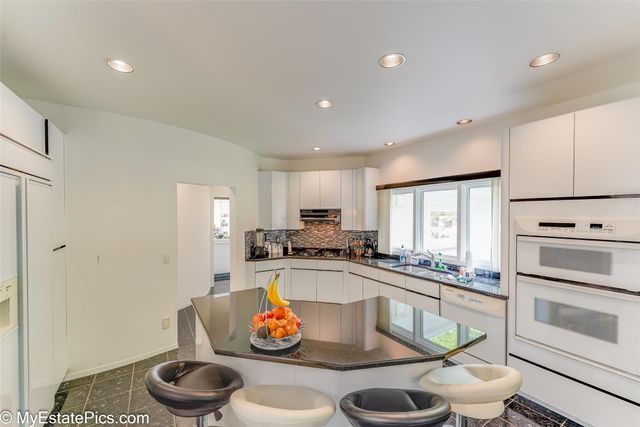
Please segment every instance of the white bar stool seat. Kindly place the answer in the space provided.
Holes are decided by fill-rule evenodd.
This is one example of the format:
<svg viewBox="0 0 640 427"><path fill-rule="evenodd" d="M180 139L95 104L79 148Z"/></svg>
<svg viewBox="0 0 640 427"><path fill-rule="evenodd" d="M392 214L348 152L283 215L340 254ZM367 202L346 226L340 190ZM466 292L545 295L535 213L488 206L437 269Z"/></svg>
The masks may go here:
<svg viewBox="0 0 640 427"><path fill-rule="evenodd" d="M504 410L504 400L518 392L522 383L522 376L518 371L508 366L495 365L467 364L434 369L430 371L420 379L420 386L427 391L441 396L450 402L453 412L468 417L483 419L497 418Z"/></svg>
<svg viewBox="0 0 640 427"><path fill-rule="evenodd" d="M231 395L230 404L237 418L248 426L265 427L293 426L300 427L320 427L326 425L334 415L336 408L332 399L321 393L307 387L284 385L255 385L238 390Z"/></svg>

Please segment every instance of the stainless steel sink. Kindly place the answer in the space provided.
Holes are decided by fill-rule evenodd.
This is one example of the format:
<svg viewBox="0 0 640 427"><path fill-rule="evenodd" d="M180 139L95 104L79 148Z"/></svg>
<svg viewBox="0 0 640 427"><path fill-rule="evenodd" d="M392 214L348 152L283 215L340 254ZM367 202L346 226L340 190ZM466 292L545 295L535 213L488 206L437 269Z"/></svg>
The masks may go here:
<svg viewBox="0 0 640 427"><path fill-rule="evenodd" d="M390 265L390 267L394 270L401 271L412 274L420 274L431 271L426 267L423 267L415 265L407 264L398 264L394 265Z"/></svg>

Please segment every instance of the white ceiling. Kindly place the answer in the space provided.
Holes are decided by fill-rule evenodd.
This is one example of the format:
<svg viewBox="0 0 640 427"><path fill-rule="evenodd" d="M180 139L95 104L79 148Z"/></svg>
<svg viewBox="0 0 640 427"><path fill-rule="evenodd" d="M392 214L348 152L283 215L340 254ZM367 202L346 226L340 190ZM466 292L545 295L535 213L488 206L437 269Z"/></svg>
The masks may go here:
<svg viewBox="0 0 640 427"><path fill-rule="evenodd" d="M535 108L640 80L640 2L626 2L353 2L150 2L1 1L1 79L23 97L126 114L191 129L237 143L261 155L282 158L352 154L380 149L385 141L409 142L453 129L457 119L472 117L476 124L513 111ZM408 61L396 70L384 70L377 66L378 57L388 52L403 52ZM532 69L527 65L534 56L551 51L561 52L561 60L547 68ZM135 66L134 74L119 74L108 69L102 60L107 57L123 59ZM332 99L336 105L330 110L317 109L313 103L322 97ZM311 151L313 146L323 147L319 154Z"/></svg>

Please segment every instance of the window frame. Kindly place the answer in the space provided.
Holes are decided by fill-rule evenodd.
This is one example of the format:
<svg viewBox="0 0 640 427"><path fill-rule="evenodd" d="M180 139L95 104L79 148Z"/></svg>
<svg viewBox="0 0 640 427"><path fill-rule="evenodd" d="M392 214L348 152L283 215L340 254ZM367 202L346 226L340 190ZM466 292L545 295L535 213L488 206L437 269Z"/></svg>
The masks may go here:
<svg viewBox="0 0 640 427"><path fill-rule="evenodd" d="M413 216L412 220L413 238L412 247L410 248L405 247L404 249L415 251L416 246L415 231L417 227L416 210L416 199L415 188L400 188L392 191L389 198L390 202L389 211L389 223L391 224L393 221L393 211L391 208L393 201L392 199L394 195L403 194L413 194L412 200L413 204L412 208ZM392 254L399 255L402 248L401 247L391 246L391 250ZM391 225L389 228L389 233L391 233ZM391 241L391 238L388 239Z"/></svg>
<svg viewBox="0 0 640 427"><path fill-rule="evenodd" d="M470 192L471 188L491 187L491 219L492 227L491 250L491 260L474 260L474 267L494 271L499 271L500 265L500 212L501 182L500 178L484 178L484 179L427 185L392 190L391 197L397 194L413 193L413 251L425 251L423 239L424 227L424 197L426 193L437 191L456 190L458 207L457 216L456 256L442 255L442 260L447 263L462 266L466 265L466 251L469 250L470 236ZM391 254L399 254L401 248L391 246ZM390 223L394 220L390 205ZM388 231L391 232L391 225Z"/></svg>

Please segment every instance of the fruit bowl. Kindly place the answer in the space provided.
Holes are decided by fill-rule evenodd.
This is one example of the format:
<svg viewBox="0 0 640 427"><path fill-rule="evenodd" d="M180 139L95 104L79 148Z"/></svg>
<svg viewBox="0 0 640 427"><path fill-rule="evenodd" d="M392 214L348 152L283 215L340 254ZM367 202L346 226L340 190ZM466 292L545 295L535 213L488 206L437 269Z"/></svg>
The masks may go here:
<svg viewBox="0 0 640 427"><path fill-rule="evenodd" d="M275 278L269 282L265 296L275 307L271 310L266 310L266 303L264 300L260 302L259 306L260 311L255 313L249 326L251 344L260 349L265 350L282 350L293 346L302 340L300 331L303 327L303 323L299 317L289 307L289 302L283 299L280 295L278 289L279 273L276 273ZM265 311L262 310L263 302L265 302Z"/></svg>

